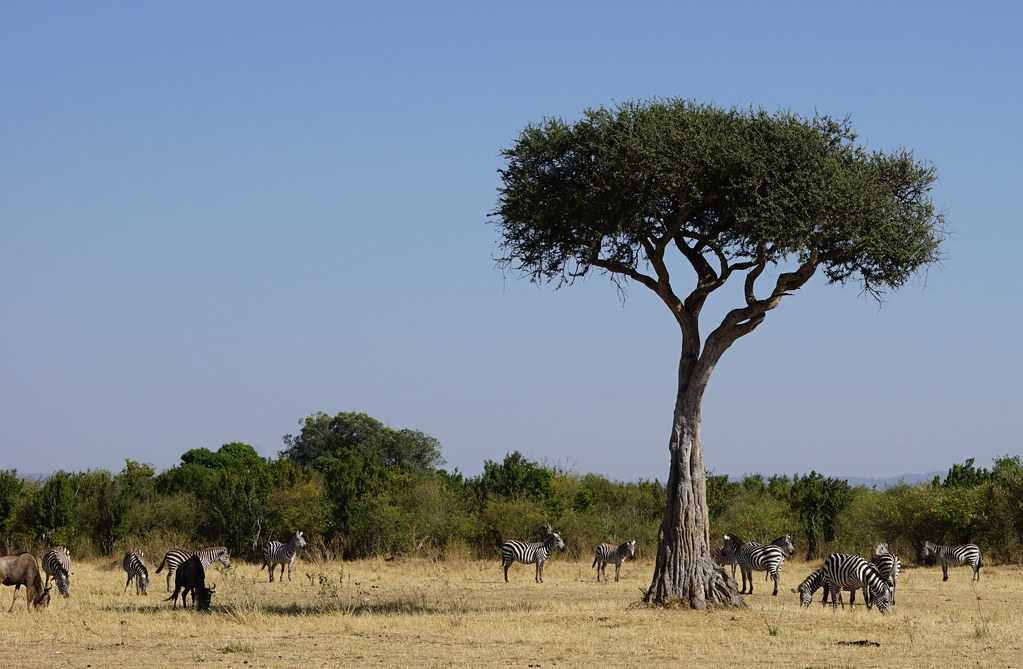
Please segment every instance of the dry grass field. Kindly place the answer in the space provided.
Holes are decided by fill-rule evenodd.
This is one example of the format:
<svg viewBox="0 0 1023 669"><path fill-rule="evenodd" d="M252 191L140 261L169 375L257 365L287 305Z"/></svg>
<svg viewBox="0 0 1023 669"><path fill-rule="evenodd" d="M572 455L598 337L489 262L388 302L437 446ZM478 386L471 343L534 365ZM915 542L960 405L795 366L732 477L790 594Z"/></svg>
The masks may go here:
<svg viewBox="0 0 1023 669"><path fill-rule="evenodd" d="M620 583L597 582L589 560L575 562L558 555L548 562L543 585L533 583L533 565L513 565L506 585L498 562L401 560L336 563L296 562L292 581L269 583L256 564L212 567L207 581L217 585L210 614L170 608L162 574L154 575L148 597L122 593L126 575L115 562L75 563L70 600L55 596L47 611L27 613L23 590L12 613L6 613L14 588L0 588L4 610L0 630L0 661L6 667L317 667L350 666L399 667L470 666L489 667L676 666L711 667L762 662L787 667L1023 667L1023 569L1017 566L986 567L978 585L971 584L969 568L952 569L949 582L942 583L940 567L904 569L892 614L884 617L859 605L834 613L817 602L809 609L800 609L794 589L820 563L786 562L777 598L761 573L746 608L703 611L647 607L638 603L653 571L650 562L625 563Z"/></svg>

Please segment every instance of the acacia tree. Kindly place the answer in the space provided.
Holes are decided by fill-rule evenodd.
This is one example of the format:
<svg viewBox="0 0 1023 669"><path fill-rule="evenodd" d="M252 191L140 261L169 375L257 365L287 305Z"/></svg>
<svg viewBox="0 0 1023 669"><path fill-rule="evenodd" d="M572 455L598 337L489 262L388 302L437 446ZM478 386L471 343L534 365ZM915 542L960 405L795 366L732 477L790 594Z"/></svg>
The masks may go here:
<svg viewBox="0 0 1023 669"><path fill-rule="evenodd" d="M620 287L630 280L653 291L667 307L681 331L678 388L669 441L670 461L665 515L659 532L655 572L645 600L652 602L682 601L700 609L715 603L741 604L734 582L711 562L704 461L700 437L701 403L710 376L723 353L739 338L753 332L784 297L805 284L820 270L831 284L853 282L878 301L939 258L939 246L945 235L943 214L934 209L929 193L937 174L931 165L916 161L910 151L870 152L857 143L849 121L818 115L811 119L786 112L717 108L680 99L660 99L587 110L575 124L552 118L526 127L504 155L498 206L491 216L500 231L499 267L526 275L534 282L562 287L593 271L606 274ZM701 327L701 313L709 297L729 281L743 283L742 301L708 332ZM687 293L679 292L678 268L686 269Z"/></svg>

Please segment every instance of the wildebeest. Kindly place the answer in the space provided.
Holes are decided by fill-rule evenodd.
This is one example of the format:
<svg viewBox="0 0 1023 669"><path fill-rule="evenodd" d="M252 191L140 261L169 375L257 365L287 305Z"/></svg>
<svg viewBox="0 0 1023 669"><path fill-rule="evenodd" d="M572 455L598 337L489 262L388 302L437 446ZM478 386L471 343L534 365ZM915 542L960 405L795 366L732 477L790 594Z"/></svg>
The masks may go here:
<svg viewBox="0 0 1023 669"><path fill-rule="evenodd" d="M30 612L33 606L38 609L48 606L50 599L50 587L44 587L35 556L27 552L22 552L17 555L0 557L0 581L4 585L15 585L14 597L9 612L11 612L17 597L17 592L21 585L26 585L27 607Z"/></svg>
<svg viewBox="0 0 1023 669"><path fill-rule="evenodd" d="M195 554L179 565L175 573L175 589L173 594L164 601L175 600L172 609L176 609L177 598L179 593L183 590L181 596L183 607L187 607L187 596L191 591L193 600L193 607L197 610L208 610L215 587L209 588L205 587L205 570L199 556Z"/></svg>

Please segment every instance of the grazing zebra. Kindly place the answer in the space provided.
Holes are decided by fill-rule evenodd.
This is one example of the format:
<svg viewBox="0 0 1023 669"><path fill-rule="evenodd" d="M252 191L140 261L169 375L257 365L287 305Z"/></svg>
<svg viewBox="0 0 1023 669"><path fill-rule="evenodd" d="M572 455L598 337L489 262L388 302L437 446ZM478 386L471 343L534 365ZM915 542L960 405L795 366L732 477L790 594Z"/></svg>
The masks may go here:
<svg viewBox="0 0 1023 669"><path fill-rule="evenodd" d="M808 607L812 601L814 593L819 589L823 588L822 605L827 605L829 596L829 589L826 584L824 577L824 570L823 567L814 572L801 583L797 591L800 595L801 603L802 607ZM855 594L857 587L849 587L850 595L850 606L854 606ZM844 607L844 601L840 591L836 601ZM865 602L869 608L873 605L868 595Z"/></svg>
<svg viewBox="0 0 1023 669"><path fill-rule="evenodd" d="M284 569L286 564L288 569L288 579L291 580L291 568L299 549L306 546L302 531L296 531L289 539L287 543L283 543L275 541L268 541L264 549L263 563L260 569L269 566L269 581L274 582L274 573L275 565L280 564L280 579L283 583Z"/></svg>
<svg viewBox="0 0 1023 669"><path fill-rule="evenodd" d="M544 563L550 553L555 546L561 550L565 551L565 545L559 533L549 533L541 542L529 543L516 540L508 540L502 544L502 565L504 569L505 582L508 582L508 570L514 561L525 564L536 563L535 583L543 583L542 575Z"/></svg>
<svg viewBox="0 0 1023 669"><path fill-rule="evenodd" d="M753 594L753 586L752 571L767 571L774 580L774 587L773 596L777 595L781 569L786 557L785 551L780 547L772 544L762 545L752 542L744 542L734 534L725 534L725 553L738 563L742 574L742 587L741 594L746 594L747 577L749 582L749 594Z"/></svg>
<svg viewBox="0 0 1023 669"><path fill-rule="evenodd" d="M591 568L597 566L597 580L600 581L601 574L605 570L606 564L610 562L615 564L615 582L619 582L619 574L620 568L623 562L630 557L634 557L636 541L632 540L624 543L616 547L610 544L603 543L596 547L595 552L595 558ZM606 582L606 573L603 574Z"/></svg>
<svg viewBox="0 0 1023 669"><path fill-rule="evenodd" d="M63 546L52 547L43 557L42 562L43 569L46 574L46 581L44 586L48 586L51 577L53 578L60 594L65 597L69 597L69 580L72 574L70 570L71 560L69 550Z"/></svg>
<svg viewBox="0 0 1023 669"><path fill-rule="evenodd" d="M732 578L735 579L735 572L737 563L733 555L727 551L723 545L714 550L713 560L722 567L726 565L730 564L732 568ZM772 545L777 546L785 552L786 557L790 557L794 554L795 550L791 535L786 535L781 537L776 538L769 543ZM732 534L740 544L745 543L738 535ZM770 572L765 571L765 580L770 577ZM754 545L762 545L757 542L747 542Z"/></svg>
<svg viewBox="0 0 1023 669"><path fill-rule="evenodd" d="M175 572L182 563L194 555L198 555L204 570L208 570L210 565L216 561L220 561L224 566L229 567L229 553L227 547L208 547L195 552L186 551L179 549L171 549L165 555L160 565L154 573L160 573L164 566L168 569L166 579L168 593L170 590L170 583Z"/></svg>
<svg viewBox="0 0 1023 669"><path fill-rule="evenodd" d="M811 603L813 592L820 587L827 588L832 599L833 611L837 611L842 589L854 591L862 587L868 609L876 602L879 611L884 615L891 611L891 589L876 568L870 563L858 556L834 553L827 558L822 568L810 576L800 587L801 604L805 607ZM849 598L852 605L853 596Z"/></svg>
<svg viewBox="0 0 1023 669"><path fill-rule="evenodd" d="M871 562L877 569L881 575L888 583L891 588L891 604L895 604L895 599L898 576L901 568L901 564L897 555L891 553L887 543L878 543L873 547L872 552Z"/></svg>
<svg viewBox="0 0 1023 669"><path fill-rule="evenodd" d="M126 592L128 586L134 579L136 594L147 595L149 580L149 574L143 559L143 551L140 549L135 549L126 552L122 562L122 566L127 575L125 587L122 593Z"/></svg>
<svg viewBox="0 0 1023 669"><path fill-rule="evenodd" d="M979 547L973 544L967 544L956 546L948 546L938 545L926 540L919 556L923 560L933 556L941 563L943 574L943 581L948 581L948 565L957 566L970 565L974 571L973 580L980 580L979 572L982 565L981 555Z"/></svg>

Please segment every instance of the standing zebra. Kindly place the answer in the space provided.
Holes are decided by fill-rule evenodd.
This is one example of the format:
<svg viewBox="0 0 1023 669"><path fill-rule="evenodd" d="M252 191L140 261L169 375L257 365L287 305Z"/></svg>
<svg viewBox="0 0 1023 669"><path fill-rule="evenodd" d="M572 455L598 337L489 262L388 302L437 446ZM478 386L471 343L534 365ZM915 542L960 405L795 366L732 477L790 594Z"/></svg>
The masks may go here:
<svg viewBox="0 0 1023 669"><path fill-rule="evenodd" d="M283 583L284 568L287 564L289 581L291 581L291 568L299 549L306 546L302 531L296 531L289 539L287 543L283 543L275 541L268 541L264 549L263 563L260 569L269 566L269 580L273 583L275 565L280 564L280 579Z"/></svg>
<svg viewBox="0 0 1023 669"><path fill-rule="evenodd" d="M508 570L514 561L525 564L536 563L536 571L535 582L543 583L542 575L544 563L550 553L555 546L561 550L565 551L565 545L560 534L551 532L541 542L529 543L517 540L508 540L502 544L502 565L504 569L505 582L508 582Z"/></svg>
<svg viewBox="0 0 1023 669"><path fill-rule="evenodd" d="M220 561L225 567L229 567L229 553L227 547L208 547L195 552L186 551L179 549L171 549L165 555L160 565L154 573L160 573L164 566L168 569L166 579L168 593L170 590L170 583L175 572L181 564L194 555L198 555L205 573L213 562Z"/></svg>
<svg viewBox="0 0 1023 669"><path fill-rule="evenodd" d="M973 580L980 580L979 572L982 565L981 554L979 547L973 544L967 544L956 546L948 546L938 545L926 540L919 556L923 560L931 557L936 558L941 564L943 575L943 581L948 581L948 565L957 566L970 565L974 571Z"/></svg>
<svg viewBox="0 0 1023 669"><path fill-rule="evenodd" d="M855 590L863 587L868 610L875 601L879 611L884 615L891 611L891 590L877 569L870 563L858 556L834 553L827 558L822 568L813 573L799 588L802 607L810 606L814 592L821 587L827 588L832 599L833 611L837 611L842 590Z"/></svg>
<svg viewBox="0 0 1023 669"><path fill-rule="evenodd" d="M732 568L732 577L734 581L736 567L737 563L733 554L727 551L723 545L714 550L713 560L722 567L726 565L730 564ZM795 550L791 535L785 535L770 541L771 545L777 546L785 552L786 557L790 557L794 554ZM738 535L732 534L739 544L746 543ZM765 581L771 574L765 571ZM762 545L757 542L747 542L753 545Z"/></svg>
<svg viewBox="0 0 1023 669"><path fill-rule="evenodd" d="M70 570L71 564L70 552L65 546L54 546L43 556L42 563L43 569L46 574L46 581L44 586L48 586L51 576L54 580L59 593L66 598L69 594L69 580L72 574Z"/></svg>
<svg viewBox="0 0 1023 669"><path fill-rule="evenodd" d="M741 594L746 594L747 577L749 582L749 594L753 594L753 586L752 571L768 571L774 581L773 597L777 595L781 569L786 557L785 551L780 547L772 544L762 545L752 542L744 542L734 534L725 534L724 554L739 564L743 581Z"/></svg>
<svg viewBox="0 0 1023 669"><path fill-rule="evenodd" d="M891 603L895 605L895 597L898 577L901 567L900 561L897 555L891 553L887 543L879 543L874 545L872 552L871 562L877 569L881 575L888 583L891 588Z"/></svg>
<svg viewBox="0 0 1023 669"><path fill-rule="evenodd" d="M122 562L122 566L127 575L125 587L122 593L126 592L128 586L134 579L135 583L136 594L147 595L149 580L149 574L143 559L143 551L137 548L130 551L126 552Z"/></svg>
<svg viewBox="0 0 1023 669"><path fill-rule="evenodd" d="M632 540L624 543L616 547L610 544L603 543L596 547L595 552L595 558L591 568L597 566L597 580L600 581L601 573L605 571L606 564L610 562L615 564L615 582L619 582L619 574L620 568L623 562L630 557L634 557L636 541ZM606 582L606 573L603 574Z"/></svg>

